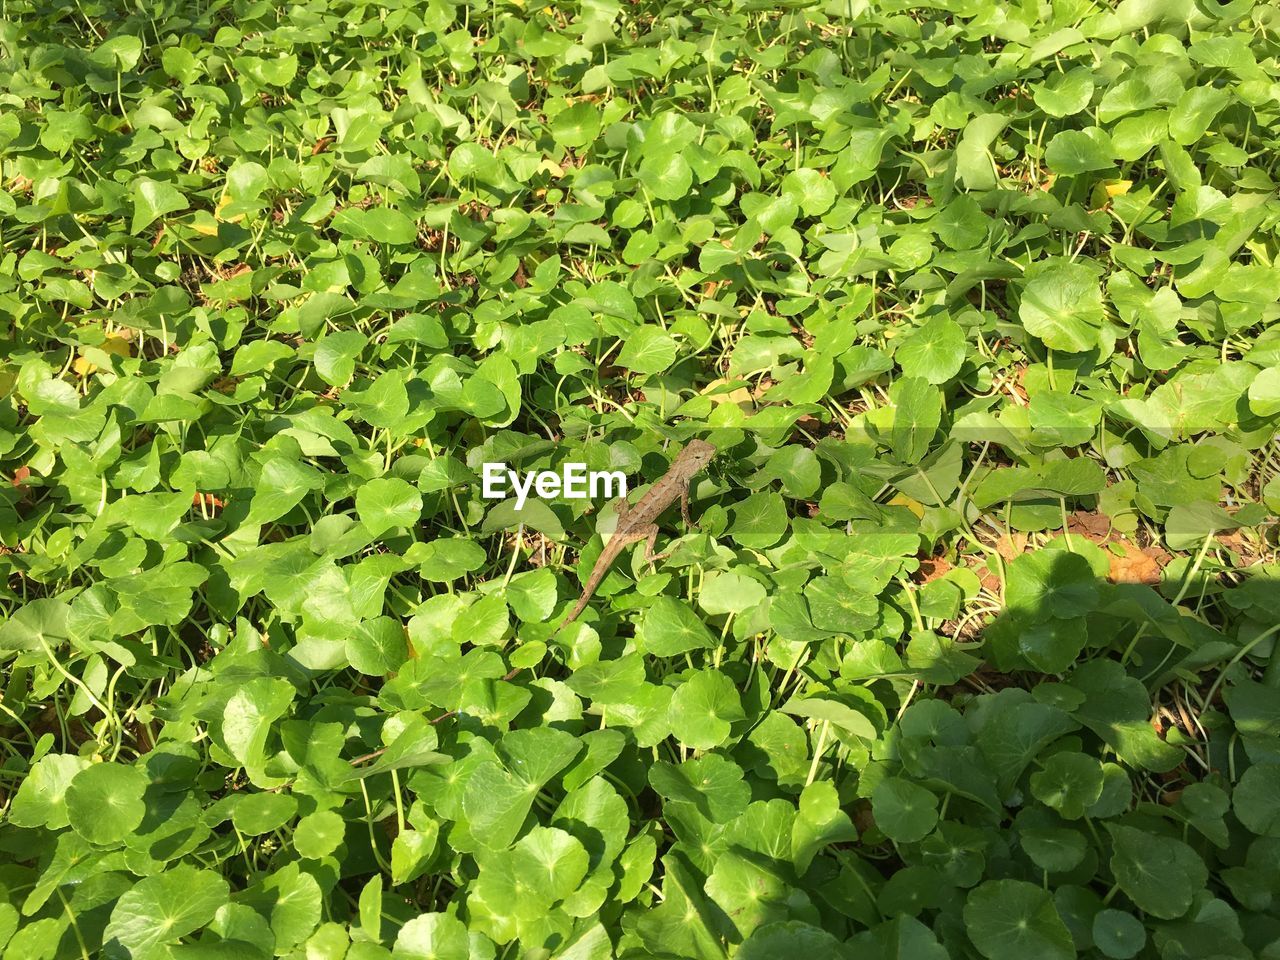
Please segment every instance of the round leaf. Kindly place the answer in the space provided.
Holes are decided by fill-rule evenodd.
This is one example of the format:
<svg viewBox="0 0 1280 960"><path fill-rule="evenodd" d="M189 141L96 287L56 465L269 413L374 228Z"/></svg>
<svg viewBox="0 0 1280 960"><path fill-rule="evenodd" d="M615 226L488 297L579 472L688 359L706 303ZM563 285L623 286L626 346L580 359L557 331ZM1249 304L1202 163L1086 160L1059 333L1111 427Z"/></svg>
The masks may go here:
<svg viewBox="0 0 1280 960"><path fill-rule="evenodd" d="M1031 775L1031 787L1033 795L1042 802L1054 809L1066 819L1079 819L1101 796L1103 784L1102 766L1096 758L1080 753L1061 752L1053 755L1045 761L1041 770Z"/></svg>
<svg viewBox="0 0 1280 960"><path fill-rule="evenodd" d="M696 749L710 749L724 743L730 735L731 723L745 718L738 690L732 680L723 673L713 670L703 670L696 673L677 688L672 698L669 713L672 732L681 743Z"/></svg>
<svg viewBox="0 0 1280 960"><path fill-rule="evenodd" d="M1019 307L1019 318L1027 331L1041 340L1050 348L1067 352L1084 352L1097 346L1104 315L1097 270L1089 265L1053 258L1033 265L1028 269Z"/></svg>
<svg viewBox="0 0 1280 960"><path fill-rule="evenodd" d="M1096 946L1105 956L1119 960L1128 960L1138 954L1146 944L1146 932L1141 922L1129 913L1113 909L1103 909L1094 916L1092 927L1092 935Z"/></svg>
<svg viewBox="0 0 1280 960"><path fill-rule="evenodd" d="M237 830L246 835L255 836L271 832L281 827L296 814L298 806L297 800L289 794L260 792L241 796L233 809L232 820Z"/></svg>
<svg viewBox="0 0 1280 960"><path fill-rule="evenodd" d="M454 916L442 913L429 913L417 916L405 923L398 934L391 953L393 960L467 960L471 956L468 933L464 924Z"/></svg>
<svg viewBox="0 0 1280 960"><path fill-rule="evenodd" d="M339 813L329 810L314 813L302 818L297 824L293 834L294 847L300 856L311 859L319 859L332 853L343 843L346 827L346 821Z"/></svg>
<svg viewBox="0 0 1280 960"><path fill-rule="evenodd" d="M1259 836L1280 837L1280 764L1262 763L1249 767L1241 777L1232 796L1232 804L1237 817L1246 828Z"/></svg>
<svg viewBox="0 0 1280 960"><path fill-rule="evenodd" d="M898 842L907 843L919 841L931 832L938 821L938 799L932 792L910 781L894 777L889 777L877 783L872 793L872 811L876 824L885 835Z"/></svg>
<svg viewBox="0 0 1280 960"><path fill-rule="evenodd" d="M714 647L715 639L704 623L688 605L671 597L662 596L657 598L645 613L641 627L640 636L644 651L653 656L666 657L677 656L698 649Z"/></svg>
<svg viewBox="0 0 1280 960"><path fill-rule="evenodd" d="M416 523L420 516L422 508L422 495L409 483L400 478L383 478L371 479L356 492L356 510L360 520L372 536L378 537L393 529L409 527Z"/></svg>
<svg viewBox="0 0 1280 960"><path fill-rule="evenodd" d="M114 763L92 764L75 775L66 791L67 812L72 828L85 839L97 844L112 844L123 840L133 832L141 822L146 810L143 795L149 783L146 774L137 768Z"/></svg>
<svg viewBox="0 0 1280 960"><path fill-rule="evenodd" d="M968 893L963 913L966 929L970 939L981 954L991 960L1025 960L1032 957L1042 960L1074 960L1076 953L1070 933L1056 909L1049 893L1040 887L1020 880L987 881Z"/></svg>
<svg viewBox="0 0 1280 960"><path fill-rule="evenodd" d="M656 198L668 201L680 200L688 195L693 179L692 170L688 162L679 151L671 150L662 152L645 160L641 165L638 174L640 181L650 192Z"/></svg>
<svg viewBox="0 0 1280 960"><path fill-rule="evenodd" d="M113 909L103 936L104 943L118 942L137 960L155 955L159 946L175 942L204 926L229 899L229 886L226 880L212 871L183 864L154 876L144 878L121 896Z"/></svg>

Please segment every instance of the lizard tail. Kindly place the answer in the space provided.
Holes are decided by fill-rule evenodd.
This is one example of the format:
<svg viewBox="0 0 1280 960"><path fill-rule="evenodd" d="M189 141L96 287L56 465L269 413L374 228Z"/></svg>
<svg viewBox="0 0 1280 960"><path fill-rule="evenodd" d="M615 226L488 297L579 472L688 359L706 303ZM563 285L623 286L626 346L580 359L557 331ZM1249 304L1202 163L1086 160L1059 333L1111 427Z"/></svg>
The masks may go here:
<svg viewBox="0 0 1280 960"><path fill-rule="evenodd" d="M560 628L562 628L575 620L582 612L586 607L594 590L586 590L579 599L566 619L561 623Z"/></svg>

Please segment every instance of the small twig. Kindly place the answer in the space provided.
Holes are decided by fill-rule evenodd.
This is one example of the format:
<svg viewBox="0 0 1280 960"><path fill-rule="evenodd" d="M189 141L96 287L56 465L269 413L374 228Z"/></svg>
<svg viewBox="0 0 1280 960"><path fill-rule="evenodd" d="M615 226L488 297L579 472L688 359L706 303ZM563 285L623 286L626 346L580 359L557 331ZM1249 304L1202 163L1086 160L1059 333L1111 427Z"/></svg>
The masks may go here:
<svg viewBox="0 0 1280 960"><path fill-rule="evenodd" d="M384 747L364 755L352 759L348 762L353 766L357 766L377 758L385 753L389 747ZM430 725L435 725L445 720L458 714L458 710L451 710L430 721Z"/></svg>

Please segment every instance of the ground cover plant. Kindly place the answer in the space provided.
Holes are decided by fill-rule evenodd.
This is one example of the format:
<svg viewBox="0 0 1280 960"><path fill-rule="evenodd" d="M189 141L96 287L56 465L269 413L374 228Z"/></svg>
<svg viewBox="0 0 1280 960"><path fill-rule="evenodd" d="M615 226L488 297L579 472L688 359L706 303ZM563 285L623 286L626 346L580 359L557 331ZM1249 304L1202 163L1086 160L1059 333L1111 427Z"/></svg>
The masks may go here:
<svg viewBox="0 0 1280 960"><path fill-rule="evenodd" d="M1277 142L1280 98L1276 8L1240 0L1019 3L720 2L143 2L8 0L0 10L0 945L8 958L770 959L1280 958L1280 595L1274 515L1280 508ZM613 520L606 502L483 499L482 464L623 471L641 489L695 436L719 451L692 486L693 529L668 510L655 567L625 552L578 620L559 631Z"/></svg>

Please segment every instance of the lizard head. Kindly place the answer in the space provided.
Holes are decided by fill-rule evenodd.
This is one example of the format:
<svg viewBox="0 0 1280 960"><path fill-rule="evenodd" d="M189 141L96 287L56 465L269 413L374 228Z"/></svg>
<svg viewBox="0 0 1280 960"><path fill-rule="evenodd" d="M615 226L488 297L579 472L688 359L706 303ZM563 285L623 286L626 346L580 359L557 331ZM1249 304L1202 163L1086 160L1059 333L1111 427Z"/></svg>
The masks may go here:
<svg viewBox="0 0 1280 960"><path fill-rule="evenodd" d="M717 452L715 446L708 442L698 439L691 439L680 453L680 459L696 464L700 467L704 466L712 460Z"/></svg>

